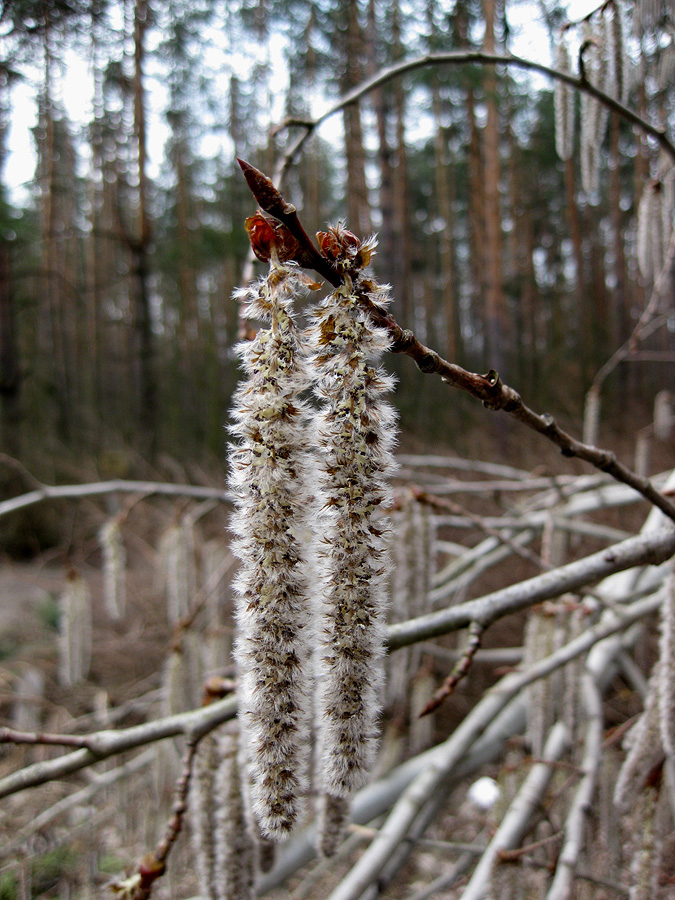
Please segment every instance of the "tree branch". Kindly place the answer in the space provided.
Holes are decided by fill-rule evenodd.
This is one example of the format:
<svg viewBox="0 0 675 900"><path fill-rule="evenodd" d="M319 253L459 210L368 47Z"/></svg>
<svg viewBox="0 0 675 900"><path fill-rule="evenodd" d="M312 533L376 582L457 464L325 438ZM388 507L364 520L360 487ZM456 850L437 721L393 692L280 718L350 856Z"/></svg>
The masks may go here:
<svg viewBox="0 0 675 900"><path fill-rule="evenodd" d="M606 107L658 142L660 146L675 163L675 146L668 138L665 130L652 125L638 114L598 88L585 79L540 63L510 54L498 54L467 50L427 54L389 66L346 93L315 119L301 123L290 118L285 124L289 126L300 125L305 129L288 148L275 173L275 183L281 183L287 170L307 139L319 125L338 112L395 78L419 69L438 66L471 64L513 67L536 72L563 83L593 97Z"/></svg>
<svg viewBox="0 0 675 900"><path fill-rule="evenodd" d="M390 626L388 630L389 651L467 627L474 621L488 625L504 615L521 610L540 602L568 593L613 574L643 565L659 565L668 560L675 552L675 530L667 528L655 533L638 535L579 560L455 607L449 607L406 622Z"/></svg>
<svg viewBox="0 0 675 900"><path fill-rule="evenodd" d="M499 855L501 851L512 849L518 845L531 826L533 816L540 806L555 770L552 764L560 758L569 745L569 735L565 726L559 721L551 730L543 751L543 759L533 766L512 802L490 844L478 863L469 882L462 895L463 900L483 900L487 893L491 873L494 865L499 864Z"/></svg>
<svg viewBox="0 0 675 900"><path fill-rule="evenodd" d="M197 485L186 485L158 482L135 481L118 479L108 481L71 485L41 485L33 491L0 502L0 517L43 501L49 499L77 498L104 495L114 493L130 493L148 495L156 494L175 497L186 497L198 499L213 499L225 503L232 503L232 495L229 491Z"/></svg>
<svg viewBox="0 0 675 900"><path fill-rule="evenodd" d="M539 415L526 406L517 392L503 383L495 370L490 370L485 376L470 372L457 365L444 360L439 354L422 344L411 331L402 329L391 314L372 302L364 295L361 300L375 324L388 332L392 351L410 356L423 373L439 375L444 382L465 391L482 402L485 407L494 411L502 410L555 444L565 457L576 457L590 463L616 480L632 487L675 522L675 504L653 487L649 480L640 477L617 460L615 454L578 441L559 427L554 418L547 414ZM318 250L299 221L295 207L285 201L281 194L268 177L245 161L238 160L253 195L263 211L275 217L287 227L301 247L296 260L302 266L310 259L313 268L336 287L345 279ZM481 58L489 55L475 54Z"/></svg>
<svg viewBox="0 0 675 900"><path fill-rule="evenodd" d="M87 746L64 756L35 763L0 779L0 798L71 774L119 753L166 738L181 735L199 737L236 715L236 698L230 697L200 709L178 714L118 731L102 731L83 737L87 742Z"/></svg>

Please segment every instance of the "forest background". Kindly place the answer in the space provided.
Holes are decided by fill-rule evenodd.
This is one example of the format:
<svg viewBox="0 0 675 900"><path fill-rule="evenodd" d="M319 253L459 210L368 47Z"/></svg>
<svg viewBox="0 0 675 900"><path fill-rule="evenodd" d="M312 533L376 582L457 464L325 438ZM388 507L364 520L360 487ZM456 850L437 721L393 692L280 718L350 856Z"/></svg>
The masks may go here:
<svg viewBox="0 0 675 900"><path fill-rule="evenodd" d="M427 52L480 48L500 52L512 50L511 13L523 15L517 4L427 2L226 3L130 2L4 3L0 95L2 160L6 160L8 127L29 78L39 105L33 136L38 167L22 191L3 186L0 282L0 430L3 451L26 462L38 477L57 481L54 458L94 456L105 474L128 474L135 457L222 460L230 396L237 377L238 308L231 294L244 278L248 245L242 223L254 204L233 159L236 153L270 174L298 127L270 128L288 118L304 120L385 66ZM658 155L655 143L612 114L597 158L603 172L592 190L581 187L580 152L562 164L555 153L553 86L517 69L454 65L423 68L393 80L342 110L307 142L284 187L310 230L342 216L357 234L380 233L375 272L393 286L396 317L442 355L477 372L497 368L506 382L522 388L533 405L578 422L585 394L600 366L626 340L646 303L646 283L636 263L637 207ZM605 417L617 428L650 422L653 393L673 380L673 328L665 326L612 375L606 387ZM467 452L476 405L406 369L396 394L404 431ZM664 125L671 111L671 46L656 20L631 40L631 96L642 115ZM63 102L63 84L75 62L91 81L90 122L73 124ZM543 41L565 18L564 7L538 6Z"/></svg>

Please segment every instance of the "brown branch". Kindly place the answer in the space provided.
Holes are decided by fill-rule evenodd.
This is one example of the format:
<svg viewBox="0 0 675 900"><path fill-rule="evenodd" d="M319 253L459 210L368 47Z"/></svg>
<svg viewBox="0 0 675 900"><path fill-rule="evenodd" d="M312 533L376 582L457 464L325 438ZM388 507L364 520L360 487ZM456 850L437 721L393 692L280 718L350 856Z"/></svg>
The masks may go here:
<svg viewBox="0 0 675 900"><path fill-rule="evenodd" d="M419 718L426 716L438 709L445 699L451 695L459 682L467 675L475 656L481 645L482 636L486 628L479 622L472 622L468 629L469 633L466 645L462 655L446 679L420 713Z"/></svg>
<svg viewBox="0 0 675 900"><path fill-rule="evenodd" d="M149 900L155 881L163 875L166 870L166 861L181 831L187 806L187 800L192 772L193 763L199 741L198 737L194 736L187 740L182 769L175 786L172 813L162 839L154 850L146 854L140 862L137 871L123 880L111 885L112 890L127 900Z"/></svg>
<svg viewBox="0 0 675 900"><path fill-rule="evenodd" d="M617 460L613 452L600 449L577 440L560 428L553 417L548 414L538 414L526 406L517 392L503 383L495 369L484 375L470 372L457 365L444 360L438 353L422 344L411 331L400 327L393 316L363 296L362 300L376 325L387 330L391 341L391 350L411 357L422 373L439 375L445 383L463 390L482 402L487 409L505 412L554 443L566 457L575 457L590 463L616 480L634 488L669 518L675 522L675 506L646 479L637 475ZM263 210L281 221L298 241L302 250L296 261L303 266L306 259L311 258L314 270L336 287L343 282L343 276L337 272L330 261L318 251L299 221L295 207L287 203L268 177L246 162L238 160L248 184L256 200Z"/></svg>
<svg viewBox="0 0 675 900"><path fill-rule="evenodd" d="M584 79L540 63L510 54L499 54L468 50L431 53L389 66L346 93L318 117L313 120L299 122L289 121L289 125L299 124L305 129L288 148L275 174L275 181L280 184L287 170L307 139L319 125L338 112L395 78L416 70L436 66L474 64L493 66L500 65L534 71L566 84L581 92L586 93L648 135L654 138L671 159L675 162L675 145L668 139L665 129L653 126L634 111Z"/></svg>

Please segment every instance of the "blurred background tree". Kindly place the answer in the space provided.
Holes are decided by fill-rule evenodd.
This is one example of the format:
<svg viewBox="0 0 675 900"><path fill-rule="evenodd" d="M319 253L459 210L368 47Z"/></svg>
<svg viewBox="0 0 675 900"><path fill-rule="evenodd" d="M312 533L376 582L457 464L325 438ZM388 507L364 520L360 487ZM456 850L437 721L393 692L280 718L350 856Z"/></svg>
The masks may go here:
<svg viewBox="0 0 675 900"><path fill-rule="evenodd" d="M0 162L8 160L10 121L32 123L35 170L29 182L18 186L4 167L0 213L0 447L45 476L59 455L102 457L122 447L148 461L165 452L180 460L223 457L227 412L236 379L237 306L231 294L246 274L247 242L242 223L253 207L233 157L240 154L270 173L297 130L271 128L287 117L306 119L380 69L420 53L458 49L521 50L528 33L511 25L528 17L521 0L407 0L239 0L232 2L129 0L13 0L3 5L0 71ZM659 172L658 147L614 115L600 138L597 184L581 186L583 151L562 162L555 153L553 85L508 67L452 66L423 68L387 82L332 118L307 141L285 187L310 229L342 215L354 231L380 233L376 273L393 284L398 321L447 357L473 370L495 368L533 404L578 421L584 396L597 370L630 333L646 302L651 284L638 270L636 213L644 186ZM667 127L672 112L674 57L671 27L654 4L631 7L625 97L646 117ZM642 348L641 361L617 367L603 412L617 424L634 426L643 404L675 376L673 327L661 327ZM424 385L407 364L397 394L404 430L425 437L471 432L473 406L438 385ZM554 48L567 13L564 5L539 4L533 44ZM73 77L85 102L73 113Z"/></svg>

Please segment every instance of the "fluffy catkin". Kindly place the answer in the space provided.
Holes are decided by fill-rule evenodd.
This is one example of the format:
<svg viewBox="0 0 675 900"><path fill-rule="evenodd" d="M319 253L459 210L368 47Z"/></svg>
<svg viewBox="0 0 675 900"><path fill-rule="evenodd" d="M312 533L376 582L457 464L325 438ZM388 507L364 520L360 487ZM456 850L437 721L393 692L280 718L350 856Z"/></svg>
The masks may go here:
<svg viewBox="0 0 675 900"><path fill-rule="evenodd" d="M201 739L193 765L192 783L188 796L192 845L194 851L196 872L198 877L201 895L207 900L214 900L216 894L214 884L215 851L214 846L214 824L217 799L215 789L215 778L218 765L218 744L215 734L210 734Z"/></svg>
<svg viewBox="0 0 675 900"><path fill-rule="evenodd" d="M645 708L641 716L626 737L625 744L629 749L617 778L614 795L614 802L621 812L626 812L632 807L643 790L651 772L663 762L664 756L660 724L661 685L663 680L660 671L662 663L658 660L649 681Z"/></svg>
<svg viewBox="0 0 675 900"><path fill-rule="evenodd" d="M123 543L119 519L113 518L106 522L99 531L99 541L101 546L103 559L103 596L105 609L109 617L114 620L119 620L123 618L126 605L126 551Z"/></svg>
<svg viewBox="0 0 675 900"><path fill-rule="evenodd" d="M659 670L661 680L659 693L661 740L666 754L671 758L675 757L675 570L671 569L666 592L661 607L660 659Z"/></svg>
<svg viewBox="0 0 675 900"><path fill-rule="evenodd" d="M218 736L218 762L213 781L215 796L213 819L213 874L214 900L252 900L254 895L255 859L255 844L247 818L240 764L239 735L228 730Z"/></svg>
<svg viewBox="0 0 675 900"><path fill-rule="evenodd" d="M386 524L378 513L390 500L389 477L393 469L392 449L395 438L395 413L383 397L393 388L393 380L373 364L389 346L388 334L374 325L364 305L371 303L379 307L388 302L388 292L360 271L371 256L373 244L363 244L339 226L320 236L321 247L344 273L345 282L316 308L311 336L316 387L321 406L316 418L316 444L320 457L317 481L319 508L317 560L321 600L318 625L317 714L324 789L330 796L345 798L364 783L376 751L384 650L384 614L386 606Z"/></svg>
<svg viewBox="0 0 675 900"><path fill-rule="evenodd" d="M252 340L239 346L246 378L235 393L232 431L239 442L231 448L231 485L237 500L231 527L237 538L232 548L242 563L234 585L238 595L237 615L238 633L235 654L239 670L241 716L251 784L252 806L264 834L278 840L286 836L298 817L305 780L309 740L308 699L310 616L305 557L300 539L311 502L308 492L310 460L305 429L306 408L298 396L309 384L302 354L301 337L293 319L292 302L301 285L297 270L274 259L267 277L239 296L248 303L246 315L268 323Z"/></svg>
<svg viewBox="0 0 675 900"><path fill-rule="evenodd" d="M560 80L556 80L554 89L555 137L556 152L561 160L566 160L571 158L574 148L575 104L575 92L573 88ZM569 51L564 35L560 35L556 51L556 66L561 72L571 73L571 63Z"/></svg>
<svg viewBox="0 0 675 900"><path fill-rule="evenodd" d="M92 640L92 624L91 599L88 586L77 570L71 569L66 575L66 585L59 599L59 683L65 687L71 687L86 678L91 664Z"/></svg>

